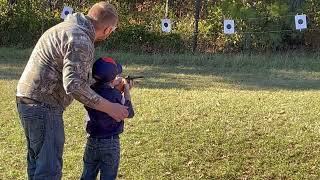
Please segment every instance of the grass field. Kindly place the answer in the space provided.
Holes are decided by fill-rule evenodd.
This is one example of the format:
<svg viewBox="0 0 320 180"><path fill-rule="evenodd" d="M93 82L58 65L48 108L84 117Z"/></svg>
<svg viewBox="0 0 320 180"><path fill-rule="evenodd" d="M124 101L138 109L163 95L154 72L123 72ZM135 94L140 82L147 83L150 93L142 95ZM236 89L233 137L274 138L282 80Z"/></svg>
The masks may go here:
<svg viewBox="0 0 320 180"><path fill-rule="evenodd" d="M320 179L320 173L320 70L320 58L315 55L288 54L284 55L144 55L116 53L111 54L124 64L124 73L146 76L131 93L136 111L135 117L125 123L125 131L121 137L121 161L118 179L227 179ZM22 129L15 109L15 90L17 82L29 56L31 50L24 50L1 48L0 53L0 119L0 179L25 179L26 162L25 157L26 148ZM82 169L82 158L85 140L84 123L84 108L77 102L71 105L64 114L66 137L64 160L63 179L79 179ZM96 54L103 55L100 51Z"/></svg>

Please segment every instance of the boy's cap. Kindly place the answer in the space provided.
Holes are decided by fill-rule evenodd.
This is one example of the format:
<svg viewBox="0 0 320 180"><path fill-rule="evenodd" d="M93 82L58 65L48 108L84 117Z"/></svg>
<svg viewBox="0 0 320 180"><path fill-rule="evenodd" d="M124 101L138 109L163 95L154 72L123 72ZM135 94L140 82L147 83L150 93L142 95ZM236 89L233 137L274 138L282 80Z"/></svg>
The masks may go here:
<svg viewBox="0 0 320 180"><path fill-rule="evenodd" d="M108 57L104 57L97 59L93 65L92 73L93 77L94 78L99 81L105 82L109 82L115 79L116 76L122 72L122 66L113 59L114 58Z"/></svg>
<svg viewBox="0 0 320 180"><path fill-rule="evenodd" d="M116 62L118 74L116 75L122 74L123 69L121 64L117 62Z"/></svg>

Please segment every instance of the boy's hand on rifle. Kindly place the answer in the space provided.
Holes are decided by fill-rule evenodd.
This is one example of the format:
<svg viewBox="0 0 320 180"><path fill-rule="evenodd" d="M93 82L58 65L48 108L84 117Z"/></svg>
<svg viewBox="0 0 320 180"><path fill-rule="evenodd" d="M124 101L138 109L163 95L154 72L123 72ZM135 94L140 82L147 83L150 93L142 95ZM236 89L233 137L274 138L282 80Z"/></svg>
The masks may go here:
<svg viewBox="0 0 320 180"><path fill-rule="evenodd" d="M115 88L121 92L122 93L124 89L124 81L123 83L124 78L120 77L115 80L114 88Z"/></svg>
<svg viewBox="0 0 320 180"><path fill-rule="evenodd" d="M119 77L121 78L116 79L115 86L113 86L121 92L124 92L125 89L131 90L131 89L133 86L134 85L133 80L132 80L128 82L125 78Z"/></svg>

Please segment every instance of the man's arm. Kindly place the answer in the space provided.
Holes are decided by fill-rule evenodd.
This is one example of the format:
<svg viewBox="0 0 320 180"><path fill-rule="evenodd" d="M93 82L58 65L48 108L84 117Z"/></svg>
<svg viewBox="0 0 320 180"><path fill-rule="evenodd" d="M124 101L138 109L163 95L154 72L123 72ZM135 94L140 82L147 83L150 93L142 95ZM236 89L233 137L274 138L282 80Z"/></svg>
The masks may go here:
<svg viewBox="0 0 320 180"><path fill-rule="evenodd" d="M82 103L87 106L100 111L104 112L108 114L112 117L117 120L122 119L128 116L128 112L125 106L122 106L116 103L112 103L106 100L93 91L89 86L88 81L88 74L90 70L91 66L91 58L88 54L93 52L87 42L76 42L67 43L66 48L65 56L63 64L63 82L64 88L67 94L71 94L74 98Z"/></svg>

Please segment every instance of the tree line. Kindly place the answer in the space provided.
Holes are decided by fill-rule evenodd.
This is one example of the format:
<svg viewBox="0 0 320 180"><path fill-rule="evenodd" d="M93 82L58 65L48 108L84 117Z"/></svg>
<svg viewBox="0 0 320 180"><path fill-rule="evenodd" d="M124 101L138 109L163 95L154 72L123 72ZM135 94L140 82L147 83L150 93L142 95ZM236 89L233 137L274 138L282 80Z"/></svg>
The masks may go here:
<svg viewBox="0 0 320 180"><path fill-rule="evenodd" d="M320 39L320 1L316 0L222 0L200 0L200 9L198 37L198 51L208 52L277 51L300 49L313 51L318 50ZM116 6L120 15L120 21L117 31L102 45L109 50L146 52L186 52L191 51L192 41L194 34L195 10L196 1L184 0L110 0L109 2ZM0 46L27 47L33 47L37 40L45 30L62 21L59 17L64 6L70 6L77 12L87 12L91 5L99 1L96 0L0 0ZM294 14L306 14L308 19L308 29L300 32L294 29ZM223 19L233 19L236 23L236 35L223 35ZM161 19L165 17L166 2L169 8L168 15L172 22L172 30L169 34L161 32Z"/></svg>

